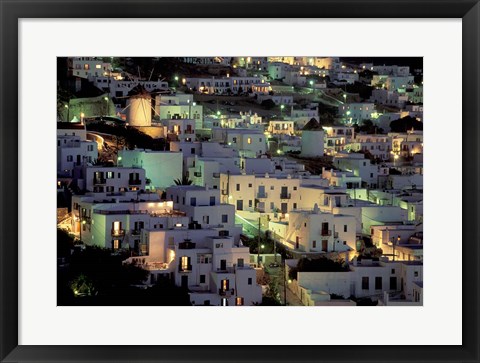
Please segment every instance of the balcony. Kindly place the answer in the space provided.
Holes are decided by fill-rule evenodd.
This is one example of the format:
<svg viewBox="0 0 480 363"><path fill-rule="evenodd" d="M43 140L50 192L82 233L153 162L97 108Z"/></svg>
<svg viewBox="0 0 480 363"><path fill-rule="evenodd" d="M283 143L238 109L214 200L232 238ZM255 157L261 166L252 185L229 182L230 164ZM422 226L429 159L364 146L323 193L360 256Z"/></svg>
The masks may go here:
<svg viewBox="0 0 480 363"><path fill-rule="evenodd" d="M322 235L320 236L330 236L332 235L332 231L330 230L321 230L320 234Z"/></svg>
<svg viewBox="0 0 480 363"><path fill-rule="evenodd" d="M264 199L268 197L268 193L264 192L262 193L258 192L260 193L257 193L257 198L260 199Z"/></svg>
<svg viewBox="0 0 480 363"><path fill-rule="evenodd" d="M202 177L202 172L194 172L194 176L197 177Z"/></svg>
<svg viewBox="0 0 480 363"><path fill-rule="evenodd" d="M125 230L123 229L113 230L112 228L111 232L111 236L114 237L120 237L125 236Z"/></svg>
<svg viewBox="0 0 480 363"><path fill-rule="evenodd" d="M129 181L129 185L141 185L142 181L140 180L134 180L130 179Z"/></svg>
<svg viewBox="0 0 480 363"><path fill-rule="evenodd" d="M221 288L219 290L219 295L222 296L230 297L230 296L234 295L234 289L224 290Z"/></svg>
<svg viewBox="0 0 480 363"><path fill-rule="evenodd" d="M106 179L104 178L94 178L94 182L93 180L94 185L105 185L106 183Z"/></svg>
<svg viewBox="0 0 480 363"><path fill-rule="evenodd" d="M179 265L179 272L187 273L192 272L192 265L190 264L188 265Z"/></svg>
<svg viewBox="0 0 480 363"><path fill-rule="evenodd" d="M280 196L281 199L291 199L291 194L289 193L281 193Z"/></svg>

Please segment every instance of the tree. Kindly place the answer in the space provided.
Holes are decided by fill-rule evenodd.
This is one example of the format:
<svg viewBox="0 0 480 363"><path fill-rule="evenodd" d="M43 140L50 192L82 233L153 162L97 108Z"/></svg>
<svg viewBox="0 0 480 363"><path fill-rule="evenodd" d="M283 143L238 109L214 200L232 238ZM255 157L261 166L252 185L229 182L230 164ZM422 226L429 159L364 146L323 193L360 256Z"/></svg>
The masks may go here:
<svg viewBox="0 0 480 363"><path fill-rule="evenodd" d="M187 178L189 177L183 176L182 177L182 178L175 179L174 182L177 185L192 185L193 181Z"/></svg>
<svg viewBox="0 0 480 363"><path fill-rule="evenodd" d="M88 277L83 274L80 274L70 283L70 287L75 297L76 296L82 297L85 296L93 296L97 294L98 293L93 283Z"/></svg>
<svg viewBox="0 0 480 363"><path fill-rule="evenodd" d="M407 116L402 118L395 120L390 123L390 128L392 132L400 132L404 133L408 131L413 129L416 130L423 130L423 123L419 121L417 121L415 117Z"/></svg>
<svg viewBox="0 0 480 363"><path fill-rule="evenodd" d="M261 106L266 109L269 110L270 110L277 106L276 105L274 101L271 99L267 99L261 102Z"/></svg>

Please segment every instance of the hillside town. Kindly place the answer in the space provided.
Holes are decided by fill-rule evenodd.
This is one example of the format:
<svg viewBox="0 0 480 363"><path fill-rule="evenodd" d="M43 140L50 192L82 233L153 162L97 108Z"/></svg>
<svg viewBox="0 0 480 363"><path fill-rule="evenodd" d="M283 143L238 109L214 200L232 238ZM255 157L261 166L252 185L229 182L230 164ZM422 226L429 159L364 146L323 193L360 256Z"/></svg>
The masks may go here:
<svg viewBox="0 0 480 363"><path fill-rule="evenodd" d="M319 56L219 57L151 57L147 58L89 57L57 58L57 245L58 305L167 305L226 306L423 306L423 64L421 58L347 58Z"/></svg>

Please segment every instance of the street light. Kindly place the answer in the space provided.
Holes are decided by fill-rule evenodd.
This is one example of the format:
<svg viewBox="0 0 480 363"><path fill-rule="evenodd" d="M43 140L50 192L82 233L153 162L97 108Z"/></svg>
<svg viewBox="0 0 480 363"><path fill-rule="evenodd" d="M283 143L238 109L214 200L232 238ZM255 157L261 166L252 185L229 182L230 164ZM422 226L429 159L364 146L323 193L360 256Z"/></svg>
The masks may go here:
<svg viewBox="0 0 480 363"><path fill-rule="evenodd" d="M344 102L345 103L346 103L347 95L346 93L343 94Z"/></svg>
<svg viewBox="0 0 480 363"><path fill-rule="evenodd" d="M283 119L283 111L285 107L286 106L282 104L280 107L281 112L281 116Z"/></svg>
<svg viewBox="0 0 480 363"><path fill-rule="evenodd" d="M64 106L67 110L67 120L65 121L69 122L69 108L68 104L65 104Z"/></svg>
<svg viewBox="0 0 480 363"><path fill-rule="evenodd" d="M312 86L313 88L314 82L313 80L312 80L309 81L310 86Z"/></svg>
<svg viewBox="0 0 480 363"><path fill-rule="evenodd" d="M106 102L106 110L105 115L108 116L109 100L109 98L108 97L104 97L104 99Z"/></svg>

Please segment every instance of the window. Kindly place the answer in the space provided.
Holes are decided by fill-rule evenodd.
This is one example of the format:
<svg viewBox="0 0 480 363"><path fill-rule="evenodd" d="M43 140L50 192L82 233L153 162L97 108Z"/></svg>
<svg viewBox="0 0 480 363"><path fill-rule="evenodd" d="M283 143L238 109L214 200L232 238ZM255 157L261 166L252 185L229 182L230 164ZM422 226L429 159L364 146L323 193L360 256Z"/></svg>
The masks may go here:
<svg viewBox="0 0 480 363"><path fill-rule="evenodd" d="M252 143L252 138L250 137L247 138L247 143L250 144Z"/></svg>
<svg viewBox="0 0 480 363"><path fill-rule="evenodd" d="M192 206L196 206L196 199L197 198L193 197L191 198L190 199L190 205Z"/></svg>
<svg viewBox="0 0 480 363"><path fill-rule="evenodd" d="M109 179L113 179L114 177L114 172L107 172L106 174L106 178Z"/></svg>
<svg viewBox="0 0 480 363"><path fill-rule="evenodd" d="M101 65L99 64L97 64L96 67L96 69L101 69Z"/></svg>
<svg viewBox="0 0 480 363"><path fill-rule="evenodd" d="M251 200L248 201L249 208L251 208L253 205L253 201Z"/></svg>
<svg viewBox="0 0 480 363"><path fill-rule="evenodd" d="M414 271L414 277L418 277L419 276L418 271Z"/></svg>
<svg viewBox="0 0 480 363"><path fill-rule="evenodd" d="M238 260L237 258L237 265L238 267L242 267L243 269L244 265L244 260L243 258L239 258Z"/></svg>
<svg viewBox="0 0 480 363"><path fill-rule="evenodd" d="M222 215L222 223L228 223L228 216L229 215L226 214Z"/></svg>
<svg viewBox="0 0 480 363"><path fill-rule="evenodd" d="M274 190L274 186L272 186L274 185L270 186L270 190Z"/></svg>
<svg viewBox="0 0 480 363"><path fill-rule="evenodd" d="M189 270L190 261L190 257L186 256L182 256L181 259L181 270L185 271Z"/></svg>
<svg viewBox="0 0 480 363"><path fill-rule="evenodd" d="M382 277L375 277L375 290L382 290Z"/></svg>
<svg viewBox="0 0 480 363"><path fill-rule="evenodd" d="M344 232L347 232L348 228L347 225L344 225Z"/></svg>
<svg viewBox="0 0 480 363"><path fill-rule="evenodd" d="M209 216L207 215L205 216L203 216L203 223L208 224L209 224Z"/></svg>
<svg viewBox="0 0 480 363"><path fill-rule="evenodd" d="M395 269L391 269L391 274L395 274Z"/></svg>
<svg viewBox="0 0 480 363"><path fill-rule="evenodd" d="M248 186L250 188L252 188L252 183L249 183Z"/></svg>
<svg viewBox="0 0 480 363"><path fill-rule="evenodd" d="M243 306L244 304L244 298L242 297L237 297L236 300L236 305L239 306Z"/></svg>
<svg viewBox="0 0 480 363"><path fill-rule="evenodd" d="M214 206L215 204L215 196L210 196L210 206Z"/></svg>
<svg viewBox="0 0 480 363"><path fill-rule="evenodd" d="M205 283L206 281L206 275L200 275L200 283Z"/></svg>
<svg viewBox="0 0 480 363"><path fill-rule="evenodd" d="M114 250L116 250L120 248L120 240L116 239L112 241L112 246Z"/></svg>
<svg viewBox="0 0 480 363"><path fill-rule="evenodd" d="M73 160L73 156L72 155L68 155L67 158L67 162L72 162Z"/></svg>
<svg viewBox="0 0 480 363"><path fill-rule="evenodd" d="M316 248L316 241L314 241L316 240L312 241L312 248Z"/></svg>
<svg viewBox="0 0 480 363"><path fill-rule="evenodd" d="M293 190L295 190L296 192L297 189L296 185L295 187L294 185Z"/></svg>
<svg viewBox="0 0 480 363"><path fill-rule="evenodd" d="M369 278L368 276L366 277L362 277L362 289L365 290L369 290Z"/></svg>
<svg viewBox="0 0 480 363"><path fill-rule="evenodd" d="M248 285L252 285L252 278L248 278Z"/></svg>
<svg viewBox="0 0 480 363"><path fill-rule="evenodd" d="M240 184L237 183L236 186L236 191L240 191Z"/></svg>
<svg viewBox="0 0 480 363"><path fill-rule="evenodd" d="M221 287L222 291L228 291L229 289L229 280L227 279L223 279L225 280L221 280Z"/></svg>

